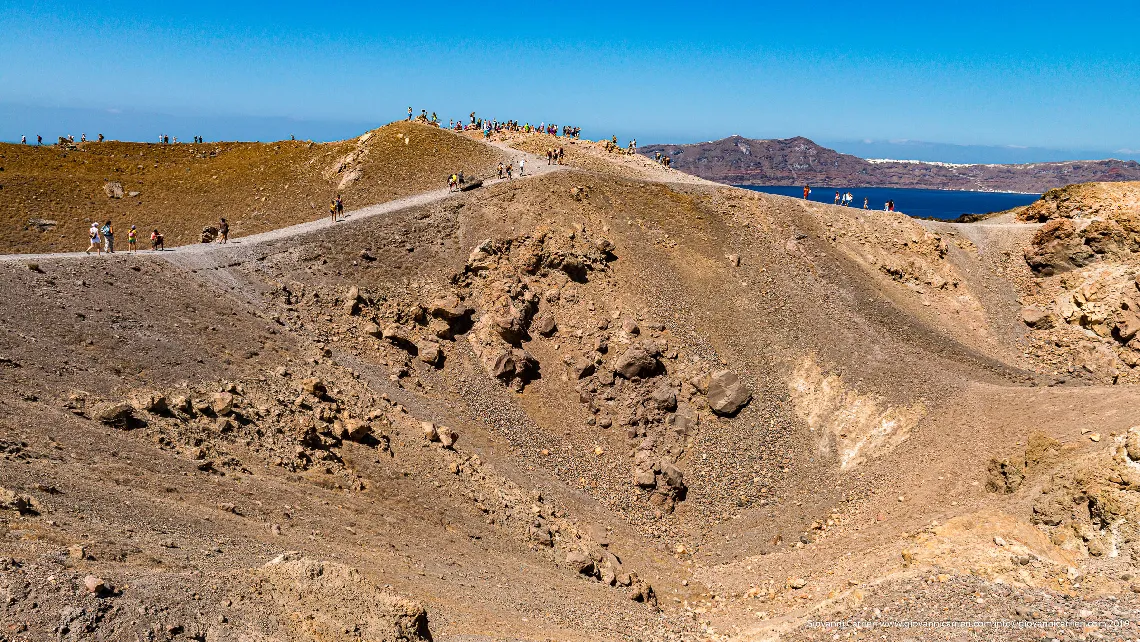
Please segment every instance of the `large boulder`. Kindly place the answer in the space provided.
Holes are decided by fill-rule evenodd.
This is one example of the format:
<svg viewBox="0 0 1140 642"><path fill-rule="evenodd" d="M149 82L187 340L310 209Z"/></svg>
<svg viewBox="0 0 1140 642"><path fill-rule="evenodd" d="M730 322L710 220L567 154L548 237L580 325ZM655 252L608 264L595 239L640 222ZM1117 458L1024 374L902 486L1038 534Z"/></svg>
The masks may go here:
<svg viewBox="0 0 1140 642"><path fill-rule="evenodd" d="M672 386L667 382L663 382L651 392L650 397L653 404L658 408L667 412L675 410L677 406L676 393Z"/></svg>
<svg viewBox="0 0 1140 642"><path fill-rule="evenodd" d="M422 340L416 344L418 357L421 361L430 365L438 367L441 363L443 358L443 353L439 344L432 341Z"/></svg>
<svg viewBox="0 0 1140 642"><path fill-rule="evenodd" d="M1054 319L1052 314L1047 310L1037 307L1030 306L1022 309L1021 316L1024 323L1031 328L1040 329L1045 329L1052 328L1054 324Z"/></svg>
<svg viewBox="0 0 1140 642"><path fill-rule="evenodd" d="M247 592L258 595L258 608L269 623L269 635L262 639L295 639L337 641L353 640L422 642L434 639L428 628L428 618L423 606L372 582L357 570L342 564L303 557L296 553L284 553L261 568L244 572L250 583Z"/></svg>
<svg viewBox="0 0 1140 642"><path fill-rule="evenodd" d="M6 488L0 487L0 510L10 510L15 511L21 514L35 514L39 512L38 507L34 499L29 496L17 493Z"/></svg>
<svg viewBox="0 0 1140 642"><path fill-rule="evenodd" d="M752 392L742 380L734 373L728 370L722 370L713 373L710 378L707 395L710 408L716 413L720 415L730 416L735 414L742 408L749 403L752 397Z"/></svg>
<svg viewBox="0 0 1140 642"><path fill-rule="evenodd" d="M1140 315L1133 310L1127 310L1119 312L1115 328L1115 335L1122 343L1126 343L1130 341L1140 333Z"/></svg>
<svg viewBox="0 0 1140 642"><path fill-rule="evenodd" d="M660 370L661 365L654 352L642 344L637 344L630 347L618 358L614 368L617 374L627 379L631 379L635 377L646 378L655 375Z"/></svg>
<svg viewBox="0 0 1140 642"><path fill-rule="evenodd" d="M344 312L349 316L353 316L359 313L360 309L361 297L359 290L356 286L352 286L348 291L345 299L343 305Z"/></svg>
<svg viewBox="0 0 1140 642"><path fill-rule="evenodd" d="M221 416L230 415L233 411L235 400L234 395L228 392L215 393L212 399L211 408L216 415Z"/></svg>
<svg viewBox="0 0 1140 642"><path fill-rule="evenodd" d="M129 428L129 424L133 417L133 408L129 403L123 402L101 404L97 407L92 414L92 418L105 425L123 429Z"/></svg>
<svg viewBox="0 0 1140 642"><path fill-rule="evenodd" d="M1097 258L1093 250L1086 246L1076 223L1069 219L1054 219L1045 224L1035 233L1030 246L1025 249L1024 256L1027 263L1034 272L1043 276L1048 276L1088 265Z"/></svg>
<svg viewBox="0 0 1140 642"><path fill-rule="evenodd" d="M318 398L323 398L327 392L327 388L325 384L320 378L313 377L302 379L301 386L303 392Z"/></svg>
<svg viewBox="0 0 1140 642"><path fill-rule="evenodd" d="M509 379L516 378L529 379L537 369L537 360L526 351L522 349L505 347L492 355L489 361L491 375L503 379Z"/></svg>
<svg viewBox="0 0 1140 642"><path fill-rule="evenodd" d="M557 329L557 325L555 317L549 313L542 313L535 316L531 324L531 330L543 336L551 336Z"/></svg>
<svg viewBox="0 0 1140 642"><path fill-rule="evenodd" d="M138 391L132 397L131 404L135 410L155 414L163 414L169 411L168 401L166 397L157 393L146 391Z"/></svg>
<svg viewBox="0 0 1140 642"><path fill-rule="evenodd" d="M450 321L454 321L470 315L474 312L473 308L465 303L455 293L450 293L441 296L432 301L428 308L428 312L434 317Z"/></svg>

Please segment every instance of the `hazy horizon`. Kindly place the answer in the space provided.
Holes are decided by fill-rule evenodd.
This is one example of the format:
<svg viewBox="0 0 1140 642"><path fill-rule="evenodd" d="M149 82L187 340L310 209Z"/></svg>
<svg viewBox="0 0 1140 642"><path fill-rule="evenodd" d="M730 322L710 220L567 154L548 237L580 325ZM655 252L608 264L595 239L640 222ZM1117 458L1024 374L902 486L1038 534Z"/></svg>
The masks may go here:
<svg viewBox="0 0 1140 642"><path fill-rule="evenodd" d="M30 143L34 143L36 134L43 135L45 144L54 143L59 135L73 135L78 140L85 132L90 140L102 132L108 139L138 142L156 142L161 134L177 136L182 143L200 134L208 141L270 141L296 139L323 142L351 138L400 118L400 114L389 114L374 121L325 120L281 117L229 115L181 115L130 110L40 106L0 103L0 141L18 143L21 135L27 135ZM955 163L998 163L1005 164L1113 159L1122 160L1140 160L1140 150L1087 150L1006 145L962 145L942 142L903 140L837 139L817 138L805 132L787 132L779 135L762 136L739 133L748 138L768 139L804 136L825 147L863 158L884 158ZM694 136L679 136L669 140L651 140L643 134L609 131L583 124L583 138L596 139L617 135L622 142L635 138L641 146L705 142L710 139ZM714 141L738 133L725 132ZM11 135L16 129L27 133ZM440 115L446 125L449 118Z"/></svg>
<svg viewBox="0 0 1140 642"><path fill-rule="evenodd" d="M537 6L515 19L447 20L412 4L341 6L286 1L272 4L205 1L189 5L122 0L10 2L0 14L0 95L9 108L0 118L0 139L18 140L21 135L98 134L125 139L156 140L159 134L216 139L343 138L425 108L446 120L470 114L581 126L585 136L679 143L715 139L734 133L756 138L800 136L863 155L957 162L1027 161L1086 156L1126 156L1140 149L1140 122L1132 116L1140 99L1140 46L1129 20L1104 20L1103 15L1131 15L1132 4L1111 2L1092 13L1047 0L1033 5L969 2L952 5L873 3L851 12L849 5L825 0L809 9L786 3L725 3L697 10L690 4L662 0L653 4L580 2L572 5ZM1081 38L1042 38L1061 26ZM597 28L545 29L551 21ZM809 16L835 17L825 31Z"/></svg>

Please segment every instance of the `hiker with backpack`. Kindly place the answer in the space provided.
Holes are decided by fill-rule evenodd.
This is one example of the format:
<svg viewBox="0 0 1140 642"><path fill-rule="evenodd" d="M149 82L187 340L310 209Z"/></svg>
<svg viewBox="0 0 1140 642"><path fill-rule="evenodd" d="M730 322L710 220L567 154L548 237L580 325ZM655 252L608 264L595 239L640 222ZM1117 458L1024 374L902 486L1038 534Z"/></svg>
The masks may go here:
<svg viewBox="0 0 1140 642"><path fill-rule="evenodd" d="M107 220L100 230L104 240L104 250L109 253L114 253L114 232L111 220Z"/></svg>

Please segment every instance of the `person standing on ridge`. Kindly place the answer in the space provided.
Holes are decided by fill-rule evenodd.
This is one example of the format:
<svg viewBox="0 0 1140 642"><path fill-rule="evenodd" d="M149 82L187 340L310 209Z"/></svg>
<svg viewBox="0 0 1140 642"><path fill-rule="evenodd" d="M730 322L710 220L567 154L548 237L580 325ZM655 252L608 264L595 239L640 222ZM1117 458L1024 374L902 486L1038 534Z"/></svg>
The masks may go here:
<svg viewBox="0 0 1140 642"><path fill-rule="evenodd" d="M26 136L22 136L21 139L21 144L25 144L27 143Z"/></svg>
<svg viewBox="0 0 1140 642"><path fill-rule="evenodd" d="M114 232L111 220L107 220L101 229L102 234L104 239L105 251L109 253L114 253Z"/></svg>
<svg viewBox="0 0 1140 642"><path fill-rule="evenodd" d="M811 192L810 187L809 185L805 185L803 189L803 200L807 200Z"/></svg>
<svg viewBox="0 0 1140 642"><path fill-rule="evenodd" d="M337 193L336 199L335 197L336 211L337 215L343 218L343 201L341 195Z"/></svg>
<svg viewBox="0 0 1140 642"><path fill-rule="evenodd" d="M836 190L833 203L838 206L840 202L840 192Z"/></svg>
<svg viewBox="0 0 1140 642"><path fill-rule="evenodd" d="M863 209L865 210L869 209L869 198L865 196L864 200Z"/></svg>
<svg viewBox="0 0 1140 642"><path fill-rule="evenodd" d="M131 225L131 226L128 232L128 252L133 253L137 250L137 230L135 225Z"/></svg>
<svg viewBox="0 0 1140 642"><path fill-rule="evenodd" d="M413 117L413 110L411 106L409 106L407 112L407 121L412 121Z"/></svg>
<svg viewBox="0 0 1140 642"><path fill-rule="evenodd" d="M42 145L42 135L37 135L37 146Z"/></svg>
<svg viewBox="0 0 1140 642"><path fill-rule="evenodd" d="M218 242L221 244L228 244L229 225L225 218L221 218L219 225L219 233Z"/></svg>
<svg viewBox="0 0 1140 642"><path fill-rule="evenodd" d="M93 248L99 256L102 252L100 244L100 233L98 224L96 222L92 222L89 232L89 246L84 253L88 255Z"/></svg>

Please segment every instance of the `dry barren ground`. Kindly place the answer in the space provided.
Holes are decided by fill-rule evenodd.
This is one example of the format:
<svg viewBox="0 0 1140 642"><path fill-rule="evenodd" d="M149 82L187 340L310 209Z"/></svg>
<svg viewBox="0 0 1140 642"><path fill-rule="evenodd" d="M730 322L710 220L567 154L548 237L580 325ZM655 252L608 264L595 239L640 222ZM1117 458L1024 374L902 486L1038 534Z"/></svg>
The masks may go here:
<svg viewBox="0 0 1140 642"><path fill-rule="evenodd" d="M354 209L444 187L450 173L462 171L470 177L489 176L502 157L501 151L437 128L416 123L396 122L351 140L329 143L290 141L263 143L146 144L108 141L80 143L73 149L0 143L0 253L23 253L84 250L90 222L112 220L116 228L118 249L125 249L126 233L132 223L139 228L141 245L148 246L151 229L164 231L168 247L198 242L202 228L227 217L233 236L243 236L328 216L328 204L339 192L348 208Z"/></svg>
<svg viewBox="0 0 1140 642"><path fill-rule="evenodd" d="M704 183L582 142L568 147L569 168L386 209L333 226L301 227L224 247L85 259L49 257L0 261L0 280L16 295L0 304L0 482L0 640L414 640L1123 639L1136 638L1140 397L1128 381L1061 371L1026 322L1022 302L1041 281L1016 254L1035 237L1008 221L959 226L925 225L895 214L846 210ZM439 186L420 177L462 159L476 165L523 153L412 125L392 125L372 137L438 141L432 153L373 149L368 158L397 158L388 174L367 166L352 187L375 202ZM304 208L280 191L281 206L265 216L279 226L303 220ZM555 140L526 137L504 142L538 153ZM315 166L373 141L338 143ZM172 191L165 211L183 211ZM83 222L81 202L67 220Z"/></svg>

